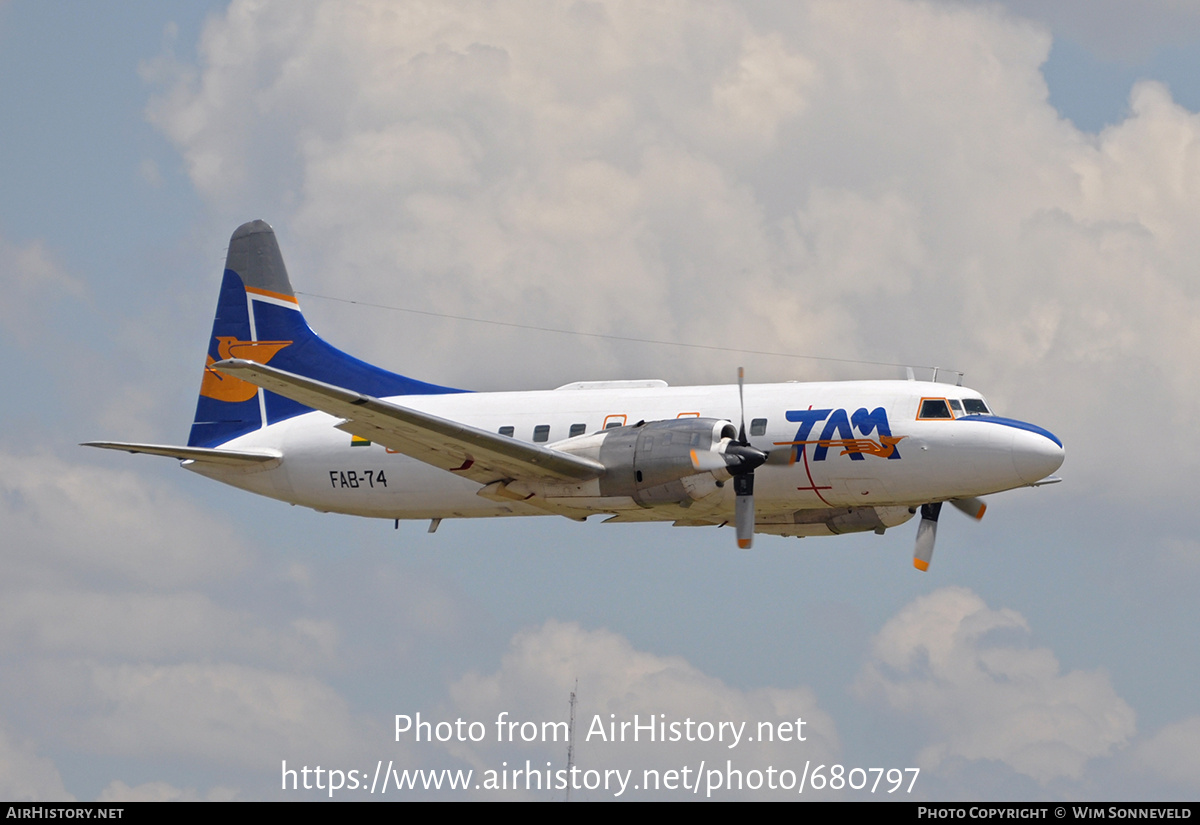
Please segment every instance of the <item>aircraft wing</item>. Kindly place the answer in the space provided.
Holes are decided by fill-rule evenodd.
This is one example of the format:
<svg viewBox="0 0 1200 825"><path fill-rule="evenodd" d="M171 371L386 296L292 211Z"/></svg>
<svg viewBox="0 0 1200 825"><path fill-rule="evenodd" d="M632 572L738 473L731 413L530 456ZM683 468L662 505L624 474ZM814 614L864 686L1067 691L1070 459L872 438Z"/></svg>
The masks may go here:
<svg viewBox="0 0 1200 825"><path fill-rule="evenodd" d="M86 446L176 458L183 461L192 461L229 466L246 466L278 460L282 455L278 451L272 450L235 451L216 448L206 448L122 442L97 441L84 443L80 446Z"/></svg>
<svg viewBox="0 0 1200 825"><path fill-rule="evenodd" d="M213 364L211 368L229 374L305 405L346 420L336 426L344 431L381 444L390 449L482 484L509 479L557 483L586 481L600 477L605 471L603 465L591 460L479 429L255 362L242 359L228 359Z"/></svg>

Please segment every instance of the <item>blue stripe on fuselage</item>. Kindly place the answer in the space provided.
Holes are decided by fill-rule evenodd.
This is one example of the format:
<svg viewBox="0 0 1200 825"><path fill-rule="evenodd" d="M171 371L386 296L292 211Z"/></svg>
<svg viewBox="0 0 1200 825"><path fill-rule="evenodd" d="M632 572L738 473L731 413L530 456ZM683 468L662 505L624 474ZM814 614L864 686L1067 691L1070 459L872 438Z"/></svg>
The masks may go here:
<svg viewBox="0 0 1200 825"><path fill-rule="evenodd" d="M1036 425L1014 419L985 415L969 415L955 419L959 421L973 421L988 422L1020 429L1039 434L1049 439L1062 449L1062 443L1059 438L1049 431Z"/></svg>

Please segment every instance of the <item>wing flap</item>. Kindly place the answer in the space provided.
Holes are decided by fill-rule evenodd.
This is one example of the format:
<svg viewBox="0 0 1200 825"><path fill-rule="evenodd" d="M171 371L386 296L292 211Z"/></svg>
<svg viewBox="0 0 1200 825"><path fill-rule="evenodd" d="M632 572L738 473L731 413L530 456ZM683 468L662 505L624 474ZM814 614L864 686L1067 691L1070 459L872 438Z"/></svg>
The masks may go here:
<svg viewBox="0 0 1200 825"><path fill-rule="evenodd" d="M599 478L604 472L604 466L591 460L544 447L523 442L265 365L241 359L229 359L215 363L212 367L310 407L345 420L336 426L344 431L379 443L390 449L482 484L504 479L517 479L542 482L576 482Z"/></svg>

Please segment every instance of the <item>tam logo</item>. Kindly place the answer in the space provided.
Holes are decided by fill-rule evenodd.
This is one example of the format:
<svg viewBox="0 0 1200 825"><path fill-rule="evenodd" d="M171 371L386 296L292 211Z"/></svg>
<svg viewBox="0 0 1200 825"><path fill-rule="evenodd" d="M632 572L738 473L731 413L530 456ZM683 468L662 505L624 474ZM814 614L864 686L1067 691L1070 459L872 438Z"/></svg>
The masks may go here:
<svg viewBox="0 0 1200 825"><path fill-rule="evenodd" d="M787 421L798 422L799 426L794 440L789 442L776 442L777 446L789 445L797 447L793 457L793 461L803 453L805 445L815 445L810 457L815 461L825 461L830 447L840 450L839 455L849 455L851 459L861 461L866 454L888 459L901 459L897 444L906 436L892 437L885 408L879 407L871 411L861 407L850 416L845 409L813 409L786 411ZM825 421L820 437L811 438L812 432L817 424ZM873 433L877 435L878 441L868 437Z"/></svg>

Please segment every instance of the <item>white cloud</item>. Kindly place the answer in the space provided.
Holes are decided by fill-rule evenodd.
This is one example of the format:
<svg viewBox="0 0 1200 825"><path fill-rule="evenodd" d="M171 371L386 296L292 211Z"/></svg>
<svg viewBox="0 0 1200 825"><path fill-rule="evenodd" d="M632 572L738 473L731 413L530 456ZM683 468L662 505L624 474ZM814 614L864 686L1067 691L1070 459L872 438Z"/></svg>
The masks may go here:
<svg viewBox="0 0 1200 825"><path fill-rule="evenodd" d="M10 568L5 587L21 582L79 580L91 576L112 576L137 585L173 586L204 581L238 572L247 563L246 548L233 529L131 470L115 470L64 461L50 454L18 455L0 452L0 515L5 525L5 559Z"/></svg>
<svg viewBox="0 0 1200 825"><path fill-rule="evenodd" d="M778 32L763 36L747 33L738 62L727 69L724 77L716 81L712 90L714 114L710 121L716 130L729 130L732 145L742 151L744 144L759 145L759 152L774 147L781 124L798 117L806 107L806 92L817 80L817 67L803 56L789 50Z"/></svg>
<svg viewBox="0 0 1200 825"><path fill-rule="evenodd" d="M32 588L7 594L0 605L0 645L14 655L67 656L87 655L102 660L145 659L170 660L182 657L224 657L297 669L326 665L333 661L339 632L331 621L300 618L287 622L247 610L218 605L210 596L198 592L164 593L128 591L106 592L68 587L58 590Z"/></svg>
<svg viewBox="0 0 1200 825"><path fill-rule="evenodd" d="M250 550L235 529L132 470L104 470L51 456L0 454L0 520L4 525L5 580L0 588L0 649L10 670L21 675L4 683L2 691L10 725L35 725L40 737L75 753L167 758L177 765L234 763L251 772L279 765L278 759L335 758L346 755L361 727L338 692L306 671L325 668L335 659L340 635L336 624L321 615L296 615L262 606L236 607L236 582L251 560ZM6 741L0 742L0 762L20 761L22 770L0 771L14 782L5 794L14 798L63 798L62 784L52 763ZM133 788L116 783L106 789L107 798L188 798L197 792L157 782ZM256 579L257 590L289 585ZM215 787L207 795L221 797L226 791Z"/></svg>
<svg viewBox="0 0 1200 825"><path fill-rule="evenodd" d="M1200 716L1192 716L1164 727L1153 736L1135 748L1132 755L1133 764L1142 771L1169 782L1177 784L1193 793L1200 788Z"/></svg>
<svg viewBox="0 0 1200 825"><path fill-rule="evenodd" d="M180 789L164 782L149 782L132 787L117 779L104 788L97 799L98 802L165 802L188 801L233 801L237 795L233 789L222 787L213 788L202 797L195 788Z"/></svg>
<svg viewBox="0 0 1200 825"><path fill-rule="evenodd" d="M331 687L312 677L230 664L189 663L178 665L122 664L108 667L81 661L68 668L45 669L40 672L51 680L68 674L76 681L70 690L46 684L46 692L55 696L70 724L70 737L78 748L96 753L135 756L155 755L182 760L202 759L214 765L235 765L244 770L270 774L279 768L280 760L338 763L350 756L367 736L362 724L350 712L344 698Z"/></svg>
<svg viewBox="0 0 1200 825"><path fill-rule="evenodd" d="M67 272L40 240L23 245L15 244L0 235L0 290L6 298L0 302L0 331L25 348L36 343L44 346L47 342L37 336L45 329L46 315L52 305L66 298L80 299L85 293L83 284Z"/></svg>
<svg viewBox="0 0 1200 825"><path fill-rule="evenodd" d="M135 470L72 463L48 454L22 455L0 452L0 521L4 526L5 579L0 586L0 655L16 677L0 683L1 725L37 733L36 746L0 737L0 772L13 780L6 795L15 798L63 798L53 763L35 754L35 747L95 760L87 769L93 780L108 784L104 798L224 798L234 792L220 784L206 790L158 780L132 787L105 771L103 759L162 760L172 773L230 765L242 773L236 784L257 796L277 785L280 760L314 764L377 759L377 743L388 743L386 722L366 723L332 682L348 663L388 661L393 668L431 632L439 638L453 638L461 607L422 575L400 575L390 563L364 583L352 581L355 608L334 620L328 614L328 597L344 602L343 582L321 581L299 560L273 574L270 564L256 570L252 544L231 524ZM18 762L24 767L5 772L3 765ZM114 465L137 458L110 456Z"/></svg>
<svg viewBox="0 0 1200 825"><path fill-rule="evenodd" d="M990 610L980 597L965 588L944 588L915 601L890 620L872 642L872 653L855 685L863 699L882 699L892 710L921 719L932 742L916 756L921 767L934 769L951 759L996 760L1042 783L1061 777L1079 779L1089 759L1105 756L1128 741L1135 731L1134 711L1116 694L1103 672L1072 671L1063 675L1051 650L1028 647L1020 642L1029 632L1024 618L1012 609Z"/></svg>
<svg viewBox="0 0 1200 825"><path fill-rule="evenodd" d="M505 712L504 722L567 722L569 707L568 698L578 679L575 760L580 770L632 770L632 784L641 784L644 769L661 771L689 767L694 778L702 763L724 774L728 763L741 772L790 769L799 775L806 760L826 764L839 753L839 739L833 718L820 708L812 691L804 687L742 690L707 675L682 658L639 651L623 636L604 630L587 631L575 624L551 620L541 627L518 633L496 671L488 674L468 674L449 687L450 703L441 718L479 720L487 725L487 742L456 744L450 750L480 771L499 768L502 762L523 767L527 758L538 769L550 761L555 769L564 768L566 749L564 741L497 743L495 721ZM645 730L635 744L629 727L624 742L607 739L610 722L633 723L635 714L643 725L650 720L679 724L680 741L648 741ZM701 741L701 722L719 726L721 722L745 723L741 742L732 748L731 728L724 729L724 741ZM759 721L775 726L788 722L787 736L805 735L806 741L748 742L747 737L757 738ZM757 798L768 792L722 788L714 791L713 798ZM656 793L630 790L626 795L639 798ZM596 793L589 798L610 798L612 794ZM799 718L805 721L802 730L794 726ZM707 785L701 784L700 797L707 793Z"/></svg>
<svg viewBox="0 0 1200 825"><path fill-rule="evenodd" d="M60 774L53 761L38 754L34 743L24 742L15 742L6 730L0 725L0 796L11 801L73 801L74 797L67 792Z"/></svg>
<svg viewBox="0 0 1200 825"><path fill-rule="evenodd" d="M737 4L408 4L235 3L206 29L198 68L182 66L150 108L151 118L188 158L194 184L233 226L248 202L270 209L299 288L440 312L604 333L965 369L1003 413L1036 420L1065 438L1071 475L1090 493L1169 495L1161 461L1200 454L1199 437L1184 429L1131 450L1089 452L1072 445L1102 442L1140 410L1159 409L1173 421L1200 402L1186 367L1200 353L1192 275L1198 255L1200 121L1153 84L1135 88L1130 119L1094 137L1081 134L1050 107L1040 67L1051 47L1046 30L989 5L872 0L863 3L809 2L749 11ZM346 317L331 338L371 359L445 383L501 388L600 376L662 374L674 382L727 380L740 356L616 345L374 313ZM751 373L762 379L843 374L809 362L766 362ZM1095 386L1128 385L1131 398L1095 399Z"/></svg>

